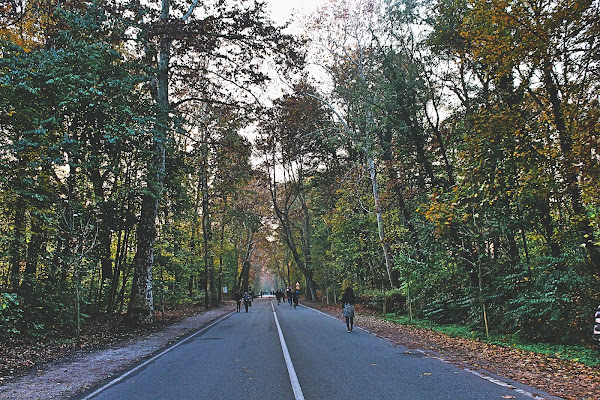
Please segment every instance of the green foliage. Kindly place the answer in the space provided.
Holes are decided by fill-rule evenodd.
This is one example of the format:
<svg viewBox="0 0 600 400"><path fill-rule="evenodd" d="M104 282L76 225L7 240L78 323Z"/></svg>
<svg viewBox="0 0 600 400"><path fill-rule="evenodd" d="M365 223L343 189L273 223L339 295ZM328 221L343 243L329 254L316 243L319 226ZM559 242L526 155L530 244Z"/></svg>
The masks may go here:
<svg viewBox="0 0 600 400"><path fill-rule="evenodd" d="M47 281L34 286L26 293L19 296L13 293L3 293L0 299L0 321L1 341L5 343L25 339L29 337L37 339L56 337L68 337L73 336L76 324L73 292L67 291L53 283ZM85 318L87 314L81 314Z"/></svg>
<svg viewBox="0 0 600 400"><path fill-rule="evenodd" d="M24 304L23 323L26 324L23 331L33 338L70 337L75 335L76 322L75 298L73 290L65 288L58 283L48 280L44 282L39 282L27 295Z"/></svg>
<svg viewBox="0 0 600 400"><path fill-rule="evenodd" d="M590 336L591 315L597 301L593 296L597 291L598 281L581 273L575 268L559 264L553 264L542 273L536 276L531 284L517 283L509 277L504 280L506 290L512 293L506 305L506 313L502 321L508 325L504 328L530 341L564 344L588 341Z"/></svg>
<svg viewBox="0 0 600 400"><path fill-rule="evenodd" d="M0 300L0 342L4 344L16 339L20 334L19 325L21 324L23 312L17 295L13 293L1 293Z"/></svg>
<svg viewBox="0 0 600 400"><path fill-rule="evenodd" d="M359 185L355 186L350 182L342 182L342 186L338 189L335 206L326 217L326 222L329 227L328 241L329 245L328 252L330 263L337 271L340 279L350 279L360 286L380 283L384 278L384 268L382 264L381 248L377 244L377 230L376 221L373 215L368 213L362 204L370 204L368 181L361 181Z"/></svg>
<svg viewBox="0 0 600 400"><path fill-rule="evenodd" d="M402 289L375 290L373 289L364 289L357 294L357 302L358 302L374 310L382 312L384 308L383 306L385 300L385 308L386 312L406 312L406 295Z"/></svg>
<svg viewBox="0 0 600 400"><path fill-rule="evenodd" d="M509 1L503 7L483 1L442 0L435 5L391 0L377 25L377 40L364 41L372 33L361 30L361 48L348 47L336 52L346 56L331 65L335 102L343 103L339 117L350 122L346 129L357 131L352 143L340 147L339 179L330 192L322 225L316 225L321 243L314 247L326 255L312 253L323 260L323 283L354 278L363 293L365 303L377 309L383 308L381 256L370 191L365 181L363 155L354 147L358 142L373 155L378 175L386 240L394 254L394 271L401 294L410 300L412 315L441 323L457 323L472 331L515 335L525 341L574 344L588 340L592 314L598 301L598 271L600 267L598 204L599 160L589 158L598 146L598 104L594 89L598 84L597 75L589 81L579 78L593 73L593 67L581 60L592 55L599 26L596 6L583 2L541 2L535 10L523 2ZM431 25L425 40L412 28L422 15L429 15ZM373 45L384 35L393 46ZM560 59L552 48L571 49ZM560 25L570 34L560 35ZM340 26L353 21L335 21Z"/></svg>
<svg viewBox="0 0 600 400"><path fill-rule="evenodd" d="M327 66L333 87L326 94L303 79L275 104L257 142L265 157L265 172L278 175L283 164L288 182L272 175L272 184L251 166L252 144L239 133L251 118L243 106L224 95L226 86L245 88L265 81L253 51L225 54L216 48L233 35L254 50L276 51L291 39L266 26L261 10L227 14L234 23L218 25L219 32L191 32L203 23L188 23L189 30L173 35L170 80L171 98L193 97L173 105L168 125L156 122L155 32L92 2L70 10L54 9L46 32L30 14L23 18L32 26L2 27L0 47L0 209L0 274L3 278L0 318L3 339L74 334L76 288L84 314L119 310L129 294L141 198L146 194L159 195L149 183L157 171L151 166L153 133L167 129L164 188L158 197L160 228L155 246L154 285L157 304L173 307L199 301L219 266L224 285L233 290L248 243L273 240L276 250L255 252L272 257L256 262L274 268L290 267L291 280L301 280L303 263L321 288L341 288L352 282L364 303L376 309L407 311L409 298L412 314L480 339L486 323L493 337L505 335L524 341L574 345L588 339L593 310L597 307L600 268L599 127L595 52L599 28L596 2L542 2L535 11L528 2L508 1L503 8L484 0L441 0L437 2L387 1L372 30L362 32L365 47L337 48L347 58ZM375 163L385 238L393 257L393 289L387 278L366 155ZM282 204L278 229L272 229L269 200ZM282 232L294 243L295 259L283 249ZM193 72L217 66L221 80L210 80L211 71ZM156 9L139 10L150 20L156 16ZM206 272L205 256L214 262L215 268ZM223 9L206 9L206 15L217 16ZM215 94L214 102L196 101ZM239 34L238 26L254 27ZM339 20L327 28L341 28Z"/></svg>
<svg viewBox="0 0 600 400"><path fill-rule="evenodd" d="M451 293L443 292L439 295L434 297L423 307L423 316L439 323L464 323L470 320L468 317L473 303L473 299L463 293Z"/></svg>

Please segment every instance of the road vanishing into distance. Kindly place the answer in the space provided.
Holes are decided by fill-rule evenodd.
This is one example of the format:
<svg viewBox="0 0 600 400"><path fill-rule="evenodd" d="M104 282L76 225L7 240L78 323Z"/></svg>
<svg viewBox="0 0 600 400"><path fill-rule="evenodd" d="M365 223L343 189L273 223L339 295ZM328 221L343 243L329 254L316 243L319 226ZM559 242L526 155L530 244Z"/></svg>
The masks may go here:
<svg viewBox="0 0 600 400"><path fill-rule="evenodd" d="M211 399L277 400L306 399L316 400L387 399L453 399L457 400L480 399L558 399L543 392L485 372L459 368L429 353L394 345L357 327L349 334L343 321L301 305L296 308L286 303L279 304L272 298L255 299L249 312L232 313L166 349L148 360L76 398L80 400Z"/></svg>

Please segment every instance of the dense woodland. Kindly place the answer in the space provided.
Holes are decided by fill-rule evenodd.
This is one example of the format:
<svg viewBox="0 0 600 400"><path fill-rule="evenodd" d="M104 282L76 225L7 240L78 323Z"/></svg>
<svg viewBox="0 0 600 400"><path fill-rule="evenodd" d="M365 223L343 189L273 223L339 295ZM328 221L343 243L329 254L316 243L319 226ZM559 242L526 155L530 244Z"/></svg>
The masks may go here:
<svg viewBox="0 0 600 400"><path fill-rule="evenodd" d="M0 4L0 341L4 343L29 338L77 336L83 323L97 315L123 314L131 324L152 323L158 310L192 304L214 307L238 288L268 289L260 278L271 274L280 288L299 280L307 299L338 295L343 285L352 284L367 302L387 301L387 309L432 321L461 323L483 332L510 333L535 341L578 344L591 337L591 317L600 299L600 0L382 0L324 1L322 10L303 21L304 32L298 35L273 24L263 2L236 0L158 0L154 1L10 0ZM282 95L265 97L277 83Z"/></svg>

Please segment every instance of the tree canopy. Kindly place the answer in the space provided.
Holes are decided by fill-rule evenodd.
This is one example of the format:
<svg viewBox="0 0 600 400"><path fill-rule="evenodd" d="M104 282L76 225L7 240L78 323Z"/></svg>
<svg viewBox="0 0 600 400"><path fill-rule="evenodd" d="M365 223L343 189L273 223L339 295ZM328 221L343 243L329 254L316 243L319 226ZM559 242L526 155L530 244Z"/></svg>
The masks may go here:
<svg viewBox="0 0 600 400"><path fill-rule="evenodd" d="M47 336L77 336L82 323L96 315L123 313L131 324L152 323L156 308L198 304L209 309L237 290L273 290L299 283L310 300L352 284L365 299L379 293L393 300L395 311L439 321L460 323L482 331L515 334L531 339L573 344L589 337L589 317L597 307L600 275L600 58L600 2L596 0L543 1L479 0L361 0L327 2L304 22L305 34L294 36L269 20L264 2L239 0L213 1L10 2L0 7L0 341ZM281 97L266 99L270 86L282 81L288 84Z"/></svg>

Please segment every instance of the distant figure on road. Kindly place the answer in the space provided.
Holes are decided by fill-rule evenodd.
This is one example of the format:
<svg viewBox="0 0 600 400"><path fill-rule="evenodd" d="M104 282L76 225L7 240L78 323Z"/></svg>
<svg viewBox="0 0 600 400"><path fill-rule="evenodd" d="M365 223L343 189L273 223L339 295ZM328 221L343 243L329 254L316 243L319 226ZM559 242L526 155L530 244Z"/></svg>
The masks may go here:
<svg viewBox="0 0 600 400"><path fill-rule="evenodd" d="M286 291L288 303L291 305L292 305L292 298L293 296L291 287L287 287L287 291Z"/></svg>
<svg viewBox="0 0 600 400"><path fill-rule="evenodd" d="M278 289L277 289L275 293L276 298L279 306L279 303L280 305L282 299L284 296L282 290Z"/></svg>
<svg viewBox="0 0 600 400"><path fill-rule="evenodd" d="M341 301L343 306L343 315L345 318L348 331L350 333L353 329L354 308L355 300L355 295L351 286L348 286L345 290Z"/></svg>
<svg viewBox="0 0 600 400"><path fill-rule="evenodd" d="M248 311L248 309L251 304L252 299L250 294L246 291L243 296L243 300L245 308L246 314Z"/></svg>
<svg viewBox="0 0 600 400"><path fill-rule="evenodd" d="M239 290L237 290L235 294L236 307L236 311L237 313L241 312L241 308L242 296L243 298L241 291Z"/></svg>
<svg viewBox="0 0 600 400"><path fill-rule="evenodd" d="M298 305L300 292L298 291L300 290L295 290L293 293L293 304L295 309L297 305Z"/></svg>

